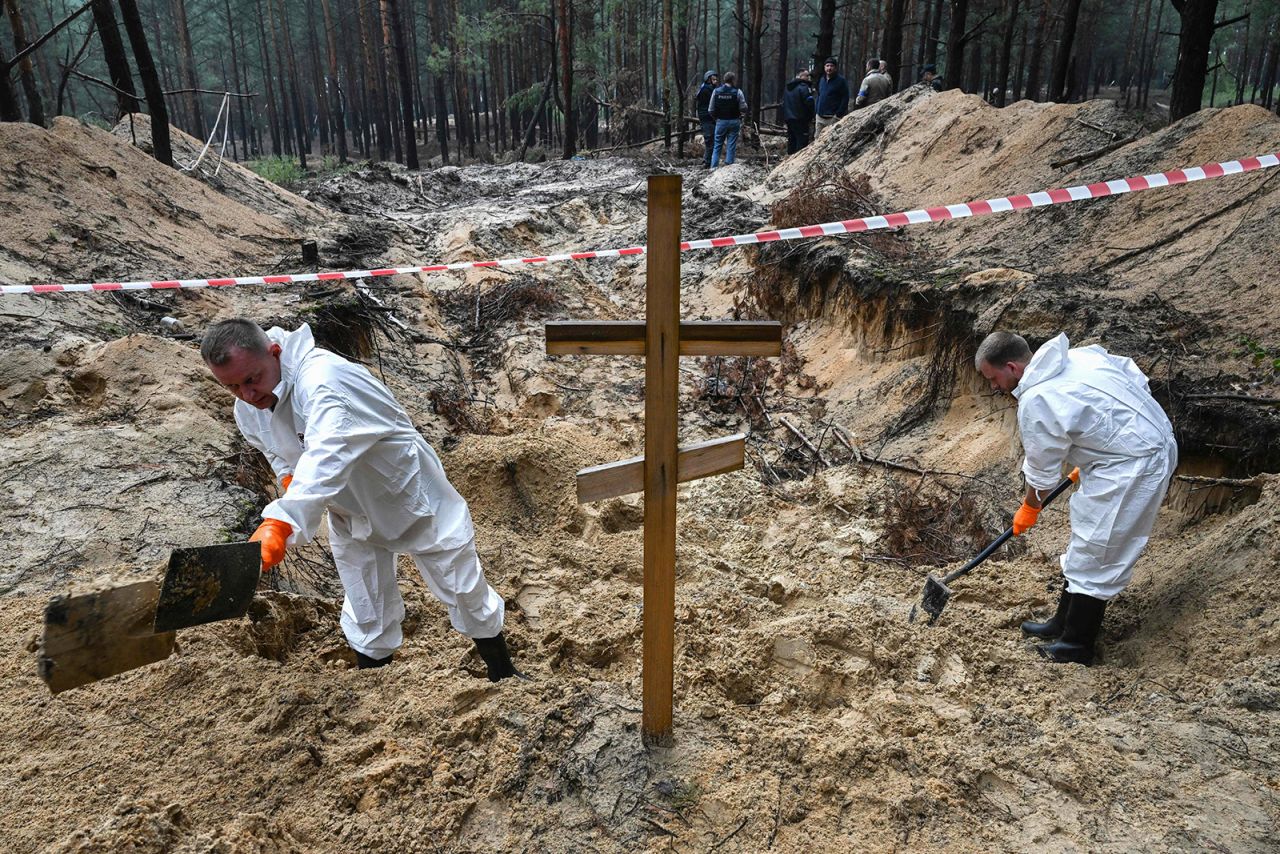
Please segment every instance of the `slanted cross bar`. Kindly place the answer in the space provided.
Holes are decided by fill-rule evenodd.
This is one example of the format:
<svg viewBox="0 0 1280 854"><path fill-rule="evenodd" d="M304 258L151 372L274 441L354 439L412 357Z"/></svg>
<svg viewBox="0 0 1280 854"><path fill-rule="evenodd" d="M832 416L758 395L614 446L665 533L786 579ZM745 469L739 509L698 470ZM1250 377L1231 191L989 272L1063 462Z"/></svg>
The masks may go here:
<svg viewBox="0 0 1280 854"><path fill-rule="evenodd" d="M781 351L781 325L776 322L680 322L680 283L681 179L675 174L648 179L648 230L645 322L563 322L546 324L548 354L597 354L645 356L645 456L585 469L576 475L579 502L594 501L640 491L644 491L642 723L645 743L666 746L672 741L677 484L743 467L745 439L741 434L682 447L678 446L678 361L680 356L707 355L779 356Z"/></svg>

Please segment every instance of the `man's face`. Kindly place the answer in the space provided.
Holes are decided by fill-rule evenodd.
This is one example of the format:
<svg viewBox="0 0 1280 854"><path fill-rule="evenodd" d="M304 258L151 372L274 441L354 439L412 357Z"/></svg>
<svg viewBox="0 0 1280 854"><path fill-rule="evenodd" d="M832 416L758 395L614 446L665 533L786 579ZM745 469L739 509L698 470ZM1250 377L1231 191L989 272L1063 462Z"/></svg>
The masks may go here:
<svg viewBox="0 0 1280 854"><path fill-rule="evenodd" d="M989 382L993 391L1009 394L1017 387L1023 375L1025 368L1025 364L1010 361L998 366L983 361L980 369L982 374Z"/></svg>
<svg viewBox="0 0 1280 854"><path fill-rule="evenodd" d="M925 71L922 78L924 83L931 83L935 78L935 73L931 71Z"/></svg>
<svg viewBox="0 0 1280 854"><path fill-rule="evenodd" d="M827 77L831 77L835 75L836 68L835 64L830 62L824 63L824 72Z"/></svg>
<svg viewBox="0 0 1280 854"><path fill-rule="evenodd" d="M810 75L808 71L803 71L797 75L799 79L805 82L810 82Z"/></svg>
<svg viewBox="0 0 1280 854"><path fill-rule="evenodd" d="M718 85L719 79L717 75L712 75L709 80L710 85Z"/></svg>
<svg viewBox="0 0 1280 854"><path fill-rule="evenodd" d="M273 342L265 353L256 354L239 347L232 348L230 358L221 366L209 365L211 371L220 383L239 399L259 409L269 409L279 402L272 390L279 384L281 373L280 358L281 346Z"/></svg>

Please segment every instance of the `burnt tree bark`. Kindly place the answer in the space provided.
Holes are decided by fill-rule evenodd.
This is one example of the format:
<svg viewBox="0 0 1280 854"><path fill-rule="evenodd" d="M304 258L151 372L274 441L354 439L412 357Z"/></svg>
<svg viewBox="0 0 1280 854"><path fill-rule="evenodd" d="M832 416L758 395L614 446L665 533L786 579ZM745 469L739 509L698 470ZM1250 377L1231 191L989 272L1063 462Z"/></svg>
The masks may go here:
<svg viewBox="0 0 1280 854"><path fill-rule="evenodd" d="M103 47L104 57L112 84L119 90L132 93L134 89L130 68L124 46L110 0L93 0L92 11L101 43ZM117 92L117 120L126 114L140 109L138 99Z"/></svg>
<svg viewBox="0 0 1280 854"><path fill-rule="evenodd" d="M1070 63L1081 4L1082 0L1067 0L1064 16L1063 29L1055 55L1048 96L1049 100L1060 103L1067 99L1067 86Z"/></svg>
<svg viewBox="0 0 1280 854"><path fill-rule="evenodd" d="M951 18L946 47L946 72L944 78L944 89L961 88L963 79L965 40L965 25L969 0L950 0Z"/></svg>
<svg viewBox="0 0 1280 854"><path fill-rule="evenodd" d="M894 85L894 91L900 90L906 77L903 73L904 64L902 60L903 30L906 0L887 0L888 15L885 23L882 56L886 63Z"/></svg>
<svg viewBox="0 0 1280 854"><path fill-rule="evenodd" d="M1203 90L1207 74L1210 48L1215 29L1214 20L1219 0L1170 0L1181 18L1181 27L1176 65L1174 70L1170 98L1170 123L1174 122L1201 109Z"/></svg>
<svg viewBox="0 0 1280 854"><path fill-rule="evenodd" d="M159 79L146 38L144 26L136 4L136 0L119 0L123 23L131 45L151 116L153 157L164 165L173 166L173 161L168 113Z"/></svg>
<svg viewBox="0 0 1280 854"><path fill-rule="evenodd" d="M996 75L995 84L998 88L995 101L996 106L1001 107L1005 106L1013 41L1018 15L1019 0L1008 0L1007 18L1005 22L1005 29L999 57L998 69Z"/></svg>
<svg viewBox="0 0 1280 854"><path fill-rule="evenodd" d="M27 106L27 116L30 123L43 126L46 120L43 105L30 56L27 55L18 60L20 79ZM16 54L21 54L27 47L29 43L26 36L25 24L18 0L4 0L4 5L11 25L15 50ZM2 72L8 74L7 66Z"/></svg>

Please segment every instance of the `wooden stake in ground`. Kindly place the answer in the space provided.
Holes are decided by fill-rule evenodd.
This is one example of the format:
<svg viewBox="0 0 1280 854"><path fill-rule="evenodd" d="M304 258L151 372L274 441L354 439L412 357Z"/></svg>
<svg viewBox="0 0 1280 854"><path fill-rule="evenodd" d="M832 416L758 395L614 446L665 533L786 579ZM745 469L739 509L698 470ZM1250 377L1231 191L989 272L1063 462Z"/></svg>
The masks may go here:
<svg viewBox="0 0 1280 854"><path fill-rule="evenodd" d="M680 275L681 179L676 174L649 177L646 312L646 322L566 322L546 324L548 354L644 355L646 359L645 416L645 456L586 469L577 474L579 502L595 501L639 491L644 491L643 733L646 743L662 746L671 744L673 692L676 531L676 484L743 467L745 436L737 435L683 447L678 446L678 357L698 355L778 356L781 352L781 325L776 322L680 322Z"/></svg>

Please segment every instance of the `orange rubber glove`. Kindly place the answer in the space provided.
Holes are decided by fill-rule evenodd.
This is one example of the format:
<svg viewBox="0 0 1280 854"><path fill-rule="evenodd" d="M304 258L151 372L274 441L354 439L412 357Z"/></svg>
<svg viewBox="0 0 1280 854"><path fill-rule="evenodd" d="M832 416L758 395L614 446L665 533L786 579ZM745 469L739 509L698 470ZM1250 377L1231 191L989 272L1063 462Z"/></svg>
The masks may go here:
<svg viewBox="0 0 1280 854"><path fill-rule="evenodd" d="M293 477L291 474L287 474L282 477L280 482L282 490L287 492L291 484ZM1078 475L1078 468L1077 470L1077 477Z"/></svg>
<svg viewBox="0 0 1280 854"><path fill-rule="evenodd" d="M1078 484L1080 479L1080 470L1078 466L1070 472L1068 476L1070 480L1074 483Z"/></svg>
<svg viewBox="0 0 1280 854"><path fill-rule="evenodd" d="M1013 529L1015 536L1020 536L1034 526L1038 518L1040 512L1040 508L1034 508L1024 502L1014 516L1013 521Z"/></svg>
<svg viewBox="0 0 1280 854"><path fill-rule="evenodd" d="M267 518L262 523L250 538L250 542L259 542L261 546L262 569L264 573L268 572L282 561L285 555L288 537L292 534L292 526L281 520Z"/></svg>

